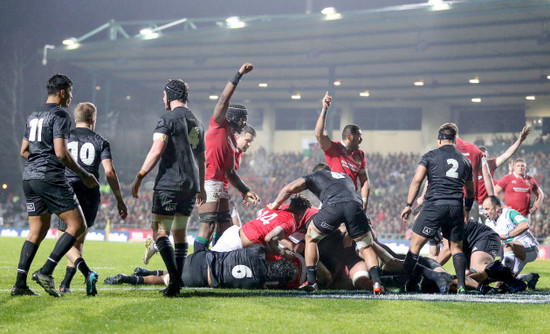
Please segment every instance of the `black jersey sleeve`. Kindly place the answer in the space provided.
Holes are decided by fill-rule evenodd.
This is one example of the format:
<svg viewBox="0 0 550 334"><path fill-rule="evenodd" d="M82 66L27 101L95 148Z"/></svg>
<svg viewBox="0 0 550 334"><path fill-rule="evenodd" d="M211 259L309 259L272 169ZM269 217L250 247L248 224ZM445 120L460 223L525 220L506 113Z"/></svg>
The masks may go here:
<svg viewBox="0 0 550 334"><path fill-rule="evenodd" d="M103 143L100 156L100 160L102 161L108 159L112 159L111 151L110 147L110 143L106 140L104 140Z"/></svg>
<svg viewBox="0 0 550 334"><path fill-rule="evenodd" d="M71 125L71 120L68 114L64 110L60 110L54 119L53 126L53 138L68 138L69 136L70 129Z"/></svg>
<svg viewBox="0 0 550 334"><path fill-rule="evenodd" d="M172 122L168 119L167 120L164 116L159 119L155 128L154 133L160 133L165 134L169 136L171 136L173 132L173 126Z"/></svg>

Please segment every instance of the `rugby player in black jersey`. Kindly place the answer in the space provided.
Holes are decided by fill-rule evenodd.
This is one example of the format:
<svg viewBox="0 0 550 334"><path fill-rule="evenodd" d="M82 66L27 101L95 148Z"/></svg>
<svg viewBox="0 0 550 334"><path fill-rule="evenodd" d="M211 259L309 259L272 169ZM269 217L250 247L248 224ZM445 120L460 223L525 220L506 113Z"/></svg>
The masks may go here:
<svg viewBox="0 0 550 334"><path fill-rule="evenodd" d="M305 255L307 270L307 280L301 288L306 291L312 291L318 289L316 281L316 269L319 258L317 244L323 237L337 229L343 221L351 238L356 242L357 248L364 260L368 271L373 283L373 292L378 295L384 292L379 277L378 259L372 247L373 238L366 214L363 209L363 201L357 192L351 178L347 174L332 172L327 164L322 163L314 167L313 172L298 179L285 186L279 193L275 201L267 207L276 209L292 195L308 189L320 199L322 206L318 213L314 216L307 230L306 238Z"/></svg>
<svg viewBox="0 0 550 334"><path fill-rule="evenodd" d="M465 280L466 258L462 250L462 241L464 237L464 211L470 211L474 198L474 185L472 179L472 167L470 161L460 152L455 147L455 141L458 129L454 123L445 123L439 129L437 142L439 147L423 155L417 168L409 189L406 206L402 211L401 216L404 221L408 219L411 213L412 204L417 196L424 178L428 177L428 186L424 201L424 205L413 227L413 234L404 264L405 278L409 280L407 287L413 287L419 277L414 273L420 250L429 239L433 237L440 227L444 238L448 239L458 282L458 293L465 293ZM463 186L466 190L466 199L463 201Z"/></svg>
<svg viewBox="0 0 550 334"><path fill-rule="evenodd" d="M127 208L122 197L118 178L113 165L109 142L94 131L96 123L97 110L94 104L87 102L77 104L73 113L77 127L71 130L67 147L73 158L84 169L99 179L100 163L104 169L106 179L116 198L118 209L121 219L125 219L127 215ZM86 187L77 175L69 169L66 169L66 176L78 199L87 224L87 229L77 240L72 248L67 253L68 263L65 276L59 287L60 293L71 293L70 285L77 268L86 278L88 294L95 294L92 283L87 281L96 279L97 274L89 269L82 257L83 244L88 231L94 224L100 202L100 194L99 187L91 188ZM60 219L57 226L60 231L66 231L66 224Z"/></svg>
<svg viewBox="0 0 550 334"><path fill-rule="evenodd" d="M52 252L43 267L33 273L32 279L45 289L47 293L55 297L61 296L56 289L52 274L57 264L61 259L71 248L79 237L86 229L86 223L72 189L68 183L65 174L65 167L69 168L81 179L85 186L91 188L99 186L96 178L77 164L72 158L67 148L71 119L68 113L62 109L69 106L72 96L72 82L68 76L60 74L56 74L49 79L47 85L48 98L45 105L31 113L27 118L25 132L20 151L22 157L26 159L23 175L23 186L29 218L29 233L21 251L17 272L16 282L11 292L11 296L24 295L37 295L27 286L27 274L36 253L50 226L52 213L56 214L67 223L66 231L58 240Z"/></svg>
<svg viewBox="0 0 550 334"><path fill-rule="evenodd" d="M188 220L195 203L201 205L206 199L204 188L205 164L205 152L204 127L187 106L189 86L181 80L169 80L164 89L164 100L165 109L170 111L160 118L154 131L152 147L132 185L132 195L136 199L143 178L159 163L158 172L155 181L152 208L152 226L154 239L172 280L167 288L162 291L165 296L172 297L178 294L182 285L181 276L188 247L186 240ZM171 244L169 238L171 232L174 238L175 250Z"/></svg>

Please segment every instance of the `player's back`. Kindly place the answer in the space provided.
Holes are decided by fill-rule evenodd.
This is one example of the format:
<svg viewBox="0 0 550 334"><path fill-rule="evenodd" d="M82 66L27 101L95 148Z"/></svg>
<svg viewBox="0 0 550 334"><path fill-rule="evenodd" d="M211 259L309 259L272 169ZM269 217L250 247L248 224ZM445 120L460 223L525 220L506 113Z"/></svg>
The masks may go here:
<svg viewBox="0 0 550 334"><path fill-rule="evenodd" d="M324 205L330 205L338 203L354 201L362 205L362 201L359 195L356 191L353 182L349 176L345 174L323 170L320 170L304 176L306 183L306 188L316 195L322 203Z"/></svg>
<svg viewBox="0 0 550 334"><path fill-rule="evenodd" d="M68 138L71 121L69 114L54 103L48 103L43 106L29 115L26 123L25 138L29 143L29 156L25 164L23 176L23 180L40 180L64 182L65 178L64 173L65 167L57 157L55 153L54 142L54 138Z"/></svg>
<svg viewBox="0 0 550 334"><path fill-rule="evenodd" d="M70 132L67 148L75 161L83 168L97 178L99 178L99 169L102 161L106 159L111 159L110 144L102 136L87 128L77 127ZM65 173L70 182L80 179L74 172L67 168Z"/></svg>
<svg viewBox="0 0 550 334"><path fill-rule="evenodd" d="M242 226L242 231L249 240L255 243L265 243L265 236L278 226L282 227L285 235L288 236L296 230L296 223L294 219L294 216L291 212L283 210L272 210L266 207L260 213L257 218L247 223Z"/></svg>
<svg viewBox="0 0 550 334"><path fill-rule="evenodd" d="M424 199L428 202L432 202L438 205L462 205L463 195L463 187L467 181L472 181L472 169L470 161L452 145L444 145L439 148L426 153L421 159L420 164L427 168L428 182L428 188Z"/></svg>

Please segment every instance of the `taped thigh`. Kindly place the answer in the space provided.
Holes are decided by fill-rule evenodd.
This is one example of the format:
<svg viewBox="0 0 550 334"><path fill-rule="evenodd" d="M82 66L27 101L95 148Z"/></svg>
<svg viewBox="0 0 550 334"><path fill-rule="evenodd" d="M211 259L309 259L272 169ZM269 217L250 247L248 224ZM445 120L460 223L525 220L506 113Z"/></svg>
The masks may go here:
<svg viewBox="0 0 550 334"><path fill-rule="evenodd" d="M175 215L172 223L171 228L173 230L182 230L186 229L188 224L189 216L179 215Z"/></svg>
<svg viewBox="0 0 550 334"><path fill-rule="evenodd" d="M358 241L356 241L356 249L359 250L372 246L373 242L372 235L370 232L366 234Z"/></svg>
<svg viewBox="0 0 550 334"><path fill-rule="evenodd" d="M161 218L153 218L151 226L153 230L163 231L170 232L174 218L172 217L165 217Z"/></svg>
<svg viewBox="0 0 550 334"><path fill-rule="evenodd" d="M318 242L323 239L326 235L318 232L313 228L313 223L310 223L307 230L307 235L311 237L313 242Z"/></svg>

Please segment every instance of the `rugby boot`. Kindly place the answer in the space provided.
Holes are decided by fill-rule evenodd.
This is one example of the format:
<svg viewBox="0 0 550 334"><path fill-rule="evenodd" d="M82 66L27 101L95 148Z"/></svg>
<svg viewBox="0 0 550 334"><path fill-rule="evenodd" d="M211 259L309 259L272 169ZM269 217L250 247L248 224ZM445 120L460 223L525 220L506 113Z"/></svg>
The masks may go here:
<svg viewBox="0 0 550 334"><path fill-rule="evenodd" d="M169 282L168 287L160 291L164 296L169 298L176 297L180 294L181 286L181 284Z"/></svg>
<svg viewBox="0 0 550 334"><path fill-rule="evenodd" d="M155 244L152 238L147 238L145 246L145 252L143 258L143 262L144 264L148 264L151 257L158 252L158 250L155 246Z"/></svg>
<svg viewBox="0 0 550 334"><path fill-rule="evenodd" d="M452 276L446 273L441 273L436 281L436 283L439 289L440 293L444 294L448 294L450 286L452 282Z"/></svg>
<svg viewBox="0 0 550 334"><path fill-rule="evenodd" d="M22 288L14 286L11 291L11 296L40 296L40 294L38 294L33 291L27 286L26 286Z"/></svg>
<svg viewBox="0 0 550 334"><path fill-rule="evenodd" d="M485 271L488 275L490 279L496 281L509 281L514 279L514 277L512 272L510 268L506 267L498 260L497 260L485 267Z"/></svg>
<svg viewBox="0 0 550 334"><path fill-rule="evenodd" d="M508 281L503 283L500 287L503 291L510 293L515 293L523 291L525 291L527 287L526 283L520 280L516 279L512 280L514 281Z"/></svg>
<svg viewBox="0 0 550 334"><path fill-rule="evenodd" d="M531 290L536 290L536 285L539 279L540 275L536 273L533 273L533 278L527 282L527 287Z"/></svg>
<svg viewBox="0 0 550 334"><path fill-rule="evenodd" d="M457 289L457 294L459 295L463 295L467 294L467 290L463 287L461 287Z"/></svg>
<svg viewBox="0 0 550 334"><path fill-rule="evenodd" d="M373 286L373 294L376 295L381 295L385 293L385 290L381 283L377 282L375 282Z"/></svg>
<svg viewBox="0 0 550 334"><path fill-rule="evenodd" d="M61 284L59 288L59 292L62 294L65 294L72 293L72 290L70 288L63 284Z"/></svg>
<svg viewBox="0 0 550 334"><path fill-rule="evenodd" d="M301 291L311 292L319 290L318 285L317 283L311 284L310 285L307 281L303 283L298 289Z"/></svg>
<svg viewBox="0 0 550 334"><path fill-rule="evenodd" d="M54 297L61 297L61 296L57 290L55 289L55 285L54 280L52 276L45 275L40 272L40 270L38 270L32 274L32 279L40 285L48 294Z"/></svg>
<svg viewBox="0 0 550 334"><path fill-rule="evenodd" d="M134 275L137 276L147 276L149 272L146 268L138 267L137 266L134 270Z"/></svg>
<svg viewBox="0 0 550 334"><path fill-rule="evenodd" d="M98 280L99 277L97 273L93 271L92 270L86 278L86 288L87 296L95 296L97 293L96 284Z"/></svg>
<svg viewBox="0 0 550 334"><path fill-rule="evenodd" d="M119 274L115 276L110 276L106 278L105 277L104 284L115 285L124 283L123 280L124 276L125 277L127 276L123 274Z"/></svg>

